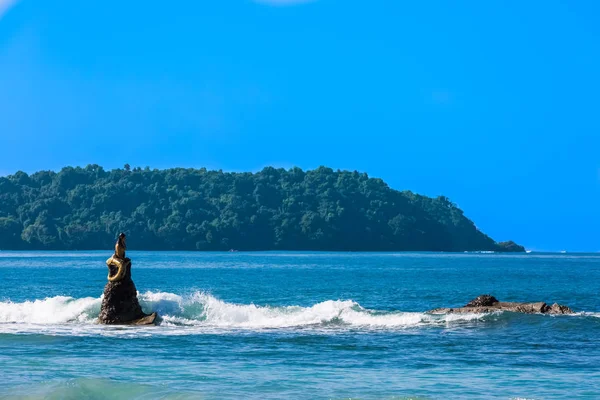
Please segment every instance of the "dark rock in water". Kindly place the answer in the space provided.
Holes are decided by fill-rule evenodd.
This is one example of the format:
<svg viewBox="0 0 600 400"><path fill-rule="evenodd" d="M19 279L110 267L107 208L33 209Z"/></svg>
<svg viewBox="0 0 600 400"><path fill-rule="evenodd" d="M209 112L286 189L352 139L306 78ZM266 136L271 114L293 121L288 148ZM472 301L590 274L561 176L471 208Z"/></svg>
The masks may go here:
<svg viewBox="0 0 600 400"><path fill-rule="evenodd" d="M569 307L555 303L548 309L547 313L554 314L571 314L574 312Z"/></svg>
<svg viewBox="0 0 600 400"><path fill-rule="evenodd" d="M474 307L491 306L494 304L499 302L494 296L488 295L481 295L469 302L465 307Z"/></svg>
<svg viewBox="0 0 600 400"><path fill-rule="evenodd" d="M134 283L131 278L131 265L130 261L126 268L125 274L122 280L111 282L110 281L106 284L99 317L99 321L104 324L138 324L145 321L144 325L153 323L156 317L156 313L148 315L143 312L141 307L137 298L137 291ZM112 276L116 273L111 269Z"/></svg>
<svg viewBox="0 0 600 400"><path fill-rule="evenodd" d="M574 312L567 306L556 304L550 306L543 302L528 303L510 302L501 302L491 295L482 295L469 302L465 307L451 308L440 308L428 311L433 314L466 313L486 313L498 311L506 311L530 314L570 314Z"/></svg>

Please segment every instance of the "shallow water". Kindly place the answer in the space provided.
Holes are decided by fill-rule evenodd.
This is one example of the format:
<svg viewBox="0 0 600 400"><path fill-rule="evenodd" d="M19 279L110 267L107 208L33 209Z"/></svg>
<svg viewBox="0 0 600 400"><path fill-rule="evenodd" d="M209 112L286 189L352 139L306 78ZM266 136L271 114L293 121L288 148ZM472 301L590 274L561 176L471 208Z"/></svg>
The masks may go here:
<svg viewBox="0 0 600 400"><path fill-rule="evenodd" d="M109 252L0 252L0 397L45 398L257 398L266 399L296 398L431 399L460 398L600 398L600 300L597 295L600 278L600 257L596 255L548 255L336 253L240 253L130 252L134 277L144 311L157 310L162 318L157 327L109 327L95 324L107 271L104 262ZM490 293L505 301L554 301L571 306L577 313L567 316L521 315L508 313L432 316L423 312L431 308L461 305L481 293Z"/></svg>

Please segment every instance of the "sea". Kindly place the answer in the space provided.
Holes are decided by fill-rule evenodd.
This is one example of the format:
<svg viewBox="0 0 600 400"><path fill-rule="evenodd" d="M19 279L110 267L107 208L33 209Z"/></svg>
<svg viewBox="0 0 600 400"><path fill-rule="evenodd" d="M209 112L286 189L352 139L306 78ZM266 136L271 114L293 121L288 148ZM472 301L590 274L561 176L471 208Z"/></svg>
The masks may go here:
<svg viewBox="0 0 600 400"><path fill-rule="evenodd" d="M133 261L132 274L143 309L160 313L159 324L148 327L104 326L97 323L103 289L107 279L106 261L111 251L76 252L1 252L0 257L0 398L15 399L464 399L600 399L600 254L354 253L274 252L245 253L161 252L127 252ZM462 306L479 294L491 294L503 301L542 301L567 305L575 311L570 315L527 315L504 312L488 314L432 315L426 312L433 308Z"/></svg>

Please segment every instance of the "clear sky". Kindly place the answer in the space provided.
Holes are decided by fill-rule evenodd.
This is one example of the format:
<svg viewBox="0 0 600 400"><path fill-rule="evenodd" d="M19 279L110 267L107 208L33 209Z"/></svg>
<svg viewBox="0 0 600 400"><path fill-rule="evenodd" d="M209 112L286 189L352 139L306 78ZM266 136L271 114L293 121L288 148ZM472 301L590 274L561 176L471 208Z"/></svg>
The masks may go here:
<svg viewBox="0 0 600 400"><path fill-rule="evenodd" d="M0 1L0 175L96 163L112 169L127 164L144 167L205 167L236 171L256 171L267 165L309 168L325 165L335 168L365 171L388 182L393 188L449 197L484 231L497 240L512 239L536 250L600 251L600 2L593 0L470 1L328 0L299 1L269 0L158 1Z"/></svg>

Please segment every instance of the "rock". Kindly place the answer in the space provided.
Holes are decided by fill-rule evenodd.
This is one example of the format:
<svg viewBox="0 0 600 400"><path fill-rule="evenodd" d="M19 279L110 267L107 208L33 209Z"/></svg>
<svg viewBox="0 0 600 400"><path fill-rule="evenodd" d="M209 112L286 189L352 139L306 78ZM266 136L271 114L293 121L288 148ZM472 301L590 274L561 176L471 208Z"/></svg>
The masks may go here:
<svg viewBox="0 0 600 400"><path fill-rule="evenodd" d="M506 311L530 314L570 314L574 312L567 306L556 304L549 306L543 302L528 303L510 302L501 302L491 295L482 295L469 302L465 307L451 308L440 308L428 311L430 314L444 314L455 313L459 314L470 313L488 313L498 311Z"/></svg>
<svg viewBox="0 0 600 400"><path fill-rule="evenodd" d="M499 303L503 308L507 310L516 312L533 314L538 313L546 313L549 309L545 302L537 302L535 303Z"/></svg>
<svg viewBox="0 0 600 400"><path fill-rule="evenodd" d="M108 282L105 287L99 318L99 322L105 324L139 324L139 321L143 319L147 322L149 317L153 315L152 324L157 316L154 314L144 314L137 298L137 290L134 283L131 278L131 264L129 264L122 280L114 282Z"/></svg>
<svg viewBox="0 0 600 400"><path fill-rule="evenodd" d="M151 325L155 324L157 316L158 316L156 312L153 312L153 313L142 318L138 320L133 321L129 324L134 325Z"/></svg>
<svg viewBox="0 0 600 400"><path fill-rule="evenodd" d="M556 314L571 314L574 312L569 307L555 303L550 307L550 309L549 313Z"/></svg>
<svg viewBox="0 0 600 400"><path fill-rule="evenodd" d="M465 307L474 307L491 306L494 304L499 302L494 296L488 295L481 295L469 302Z"/></svg>

